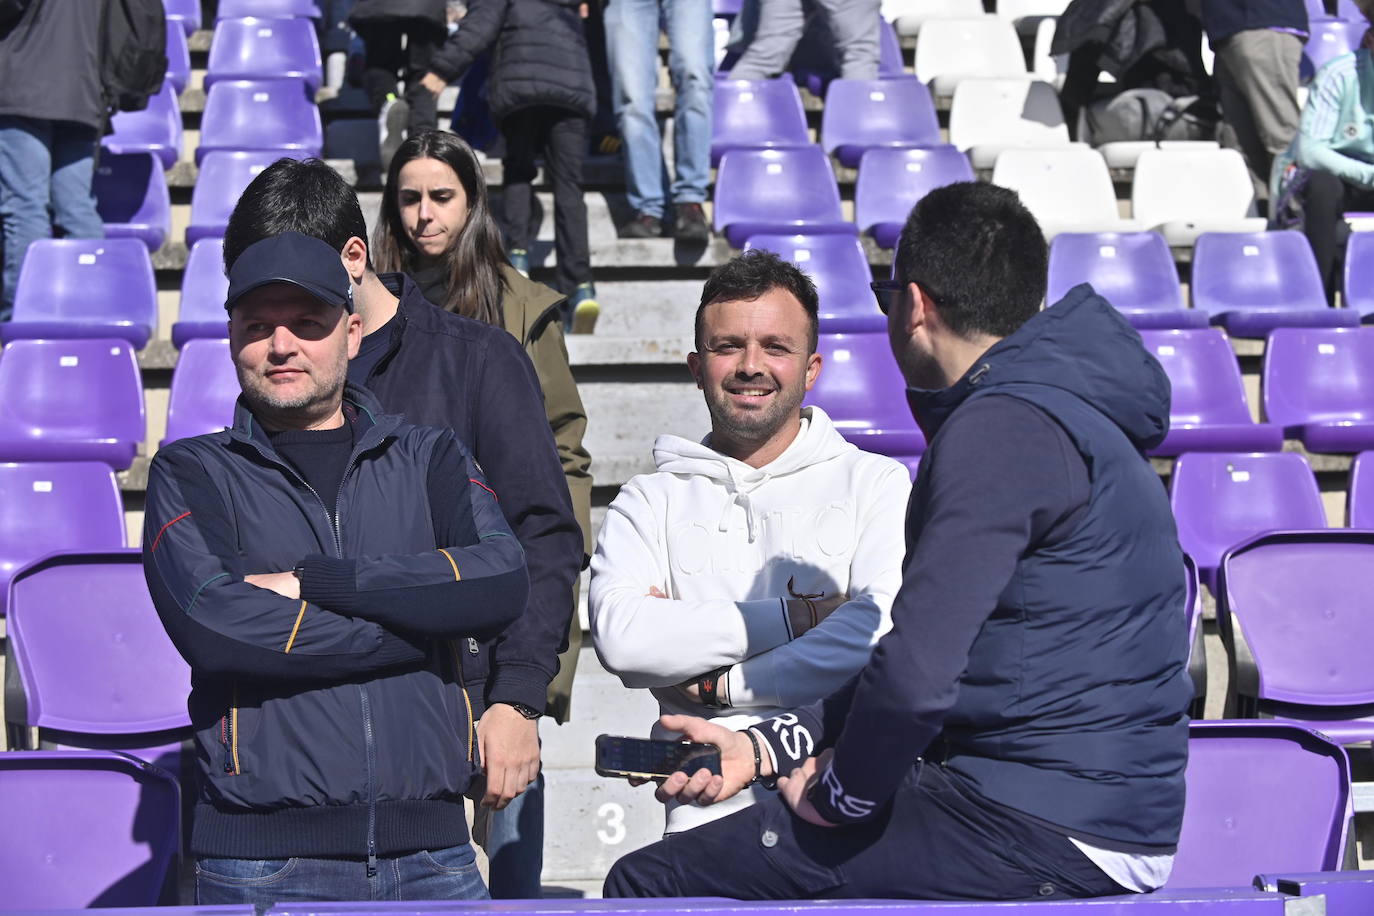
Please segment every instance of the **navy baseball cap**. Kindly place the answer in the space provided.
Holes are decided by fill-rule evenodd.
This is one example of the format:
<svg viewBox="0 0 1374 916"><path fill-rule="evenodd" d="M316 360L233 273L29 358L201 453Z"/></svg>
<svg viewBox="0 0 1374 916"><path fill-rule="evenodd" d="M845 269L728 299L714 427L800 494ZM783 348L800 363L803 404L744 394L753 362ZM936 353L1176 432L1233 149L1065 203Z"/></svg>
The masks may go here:
<svg viewBox="0 0 1374 916"><path fill-rule="evenodd" d="M228 273L229 287L224 308L230 311L242 296L253 290L272 283L283 282L295 285L326 304L345 308L350 313L354 311L350 277L342 264L339 253L324 241L295 232L287 232L260 240L244 249Z"/></svg>

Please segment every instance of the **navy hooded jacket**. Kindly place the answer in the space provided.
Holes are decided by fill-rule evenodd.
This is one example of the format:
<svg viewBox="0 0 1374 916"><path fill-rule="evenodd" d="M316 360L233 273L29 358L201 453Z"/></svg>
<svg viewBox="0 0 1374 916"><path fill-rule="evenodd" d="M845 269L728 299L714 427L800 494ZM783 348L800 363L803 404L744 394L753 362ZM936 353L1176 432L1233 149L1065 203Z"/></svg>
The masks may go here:
<svg viewBox="0 0 1374 916"><path fill-rule="evenodd" d="M344 410L353 416L355 442L333 512L282 456L240 399L232 429L173 442L159 451L150 468L143 543L145 576L159 617L193 672L189 706L201 775L191 848L199 856L246 858L305 856L362 858L457 845L468 839L462 801L475 769L473 718L463 682L463 637L496 633L524 611L528 588L521 547L508 528L474 461L451 431L407 425L398 416L386 416L368 391L349 385ZM245 582L247 575L300 570L300 601Z"/></svg>
<svg viewBox="0 0 1374 916"><path fill-rule="evenodd" d="M834 759L810 796L821 816L837 824L878 816L919 757L947 765L983 797L1100 848L1166 854L1176 847L1183 811L1189 699L1183 560L1166 494L1143 452L1167 433L1170 397L1168 378L1131 327L1085 284L982 354L962 379L945 390L908 392L915 413L929 440L910 503L902 587L893 605L893 629L879 642L869 664L845 689L764 729L782 771L819 749L834 746Z"/></svg>

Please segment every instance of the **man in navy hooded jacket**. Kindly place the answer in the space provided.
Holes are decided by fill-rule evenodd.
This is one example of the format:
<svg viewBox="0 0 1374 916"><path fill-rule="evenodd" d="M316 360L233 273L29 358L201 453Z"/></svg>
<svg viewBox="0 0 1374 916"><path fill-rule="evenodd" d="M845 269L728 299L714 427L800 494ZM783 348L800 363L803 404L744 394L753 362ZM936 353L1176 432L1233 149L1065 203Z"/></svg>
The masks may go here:
<svg viewBox="0 0 1374 916"><path fill-rule="evenodd" d="M732 795L747 783L780 775L778 798L635 852L616 863L606 882L606 896L1009 898L1086 897L1156 889L1167 880L1182 821L1187 740L1183 561L1165 492L1143 454L1167 433L1170 391L1164 372L1119 313L1084 284L1043 312L1047 252L1039 227L1011 190L965 182L933 191L912 210L897 251L896 280L874 284L913 411L929 441L909 503L903 583L892 610L893 626L855 680L819 702L736 733L692 717L664 717L663 725L721 746L723 775L674 773L659 793L704 805Z"/></svg>

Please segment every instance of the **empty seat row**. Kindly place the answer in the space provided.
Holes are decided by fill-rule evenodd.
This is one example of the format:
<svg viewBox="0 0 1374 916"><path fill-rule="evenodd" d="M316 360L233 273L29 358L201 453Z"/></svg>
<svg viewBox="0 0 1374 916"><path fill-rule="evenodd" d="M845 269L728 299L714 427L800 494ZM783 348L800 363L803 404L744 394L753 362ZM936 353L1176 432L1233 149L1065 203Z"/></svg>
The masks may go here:
<svg viewBox="0 0 1374 916"><path fill-rule="evenodd" d="M218 0L216 20L253 17L272 18L297 18L320 19L321 13L314 0ZM202 27L201 0L162 0L168 21L176 23L187 37Z"/></svg>

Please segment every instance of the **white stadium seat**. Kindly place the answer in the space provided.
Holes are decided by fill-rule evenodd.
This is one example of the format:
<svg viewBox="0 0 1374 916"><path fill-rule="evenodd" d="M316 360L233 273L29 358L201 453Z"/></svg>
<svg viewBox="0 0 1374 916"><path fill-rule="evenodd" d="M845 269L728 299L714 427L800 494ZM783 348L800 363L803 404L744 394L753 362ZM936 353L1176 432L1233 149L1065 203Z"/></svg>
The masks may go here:
<svg viewBox="0 0 1374 916"><path fill-rule="evenodd" d="M1137 162L1132 189L1133 220L1140 228L1161 231L1172 247L1188 247L1204 232L1256 232L1265 230L1266 220L1256 217L1254 190L1247 168L1239 152L1231 149L1156 148L1144 151Z"/></svg>
<svg viewBox="0 0 1374 916"><path fill-rule="evenodd" d="M992 177L992 183L1015 190L1039 223L1048 239L1062 232L1112 232L1131 231L1135 227L1120 218L1115 191L1106 163L1098 152L1084 146L1075 145L1052 149L1008 149L998 156Z"/></svg>
<svg viewBox="0 0 1374 916"><path fill-rule="evenodd" d="M959 82L968 77L1016 77L1030 79L1018 36L1010 23L992 16L973 19L937 19L924 22L917 38L914 65L916 76L931 87L933 94L938 97L952 96Z"/></svg>
<svg viewBox="0 0 1374 916"><path fill-rule="evenodd" d="M954 93L949 119L949 139L952 144L968 153L975 169L992 168L1001 150L1015 147L1040 148L1069 145L1069 136L1057 95L1052 85L1045 82L1022 79L969 78L962 81Z"/></svg>

